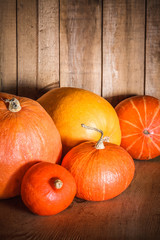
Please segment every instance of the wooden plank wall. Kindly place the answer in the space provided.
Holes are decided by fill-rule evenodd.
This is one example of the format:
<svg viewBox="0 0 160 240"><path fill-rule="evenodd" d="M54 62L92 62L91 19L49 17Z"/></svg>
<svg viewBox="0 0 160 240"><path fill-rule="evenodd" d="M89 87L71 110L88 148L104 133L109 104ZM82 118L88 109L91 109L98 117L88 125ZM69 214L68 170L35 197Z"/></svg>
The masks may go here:
<svg viewBox="0 0 160 240"><path fill-rule="evenodd" d="M16 46L17 41L16 36L16 0L0 0L0 91L14 93L16 92L17 84L17 50Z"/></svg>
<svg viewBox="0 0 160 240"><path fill-rule="evenodd" d="M13 93L35 99L51 88L67 86L78 87L90 90L106 98L114 105L121 100L128 96L146 94L160 98L160 13L160 0L59 0L0 0L0 91Z"/></svg>
<svg viewBox="0 0 160 240"><path fill-rule="evenodd" d="M35 96L36 92L37 80L37 13L36 15L37 9L36 0L29 0L25 1L23 0L19 0L17 3L17 68L18 82L17 86L18 94L30 97Z"/></svg>
<svg viewBox="0 0 160 240"><path fill-rule="evenodd" d="M134 0L126 1L122 0L116 1L115 0L111 1L104 1L103 10L104 8L103 15L103 96L108 97L110 101L114 104L122 99L127 95L144 94L144 55L145 13L145 0Z"/></svg>
<svg viewBox="0 0 160 240"><path fill-rule="evenodd" d="M101 33L102 4L101 0L97 1L89 1L83 0L79 1L71 0L62 0L60 6L60 86L70 86L84 88L92 91L100 95L101 95L101 63L102 65L101 56Z"/></svg>

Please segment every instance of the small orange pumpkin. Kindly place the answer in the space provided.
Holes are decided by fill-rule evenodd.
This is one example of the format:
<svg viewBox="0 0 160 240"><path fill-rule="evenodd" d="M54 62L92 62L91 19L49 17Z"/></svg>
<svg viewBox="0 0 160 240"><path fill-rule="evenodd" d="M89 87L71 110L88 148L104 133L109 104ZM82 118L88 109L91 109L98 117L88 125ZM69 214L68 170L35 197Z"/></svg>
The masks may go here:
<svg viewBox="0 0 160 240"><path fill-rule="evenodd" d="M46 111L42 107L40 104L33 100L4 93L0 93L0 198L8 198L13 197L19 194L20 190L21 181L24 174L27 169L36 162L41 161L50 161L54 163L60 162L61 157L62 147L60 135L53 121Z"/></svg>
<svg viewBox="0 0 160 240"><path fill-rule="evenodd" d="M71 149L65 156L62 161L62 166L69 170L75 179L77 187L77 197L87 200L94 201L100 201L110 199L115 197L124 191L128 187L132 180L134 175L135 169L134 161L127 151L121 147L112 143L104 142L103 136L103 132L100 130L83 125L81 125L89 130L95 130L101 132L101 138L97 143L90 141L82 143Z"/></svg>
<svg viewBox="0 0 160 240"><path fill-rule="evenodd" d="M62 211L68 207L74 199L76 192L76 184L74 179L70 172L61 166L57 164L53 164L48 162L41 162L32 166L25 174L22 181L21 188L21 196L24 203L33 213L40 215L54 215Z"/></svg>
<svg viewBox="0 0 160 240"><path fill-rule="evenodd" d="M122 137L121 146L127 150L134 159L144 160L148 160L156 157L160 155L160 100L151 96L135 96L126 99L119 103L115 108L119 118L122 133Z"/></svg>
<svg viewBox="0 0 160 240"><path fill-rule="evenodd" d="M63 148L63 155L67 153L71 148L82 142L89 140L98 141L99 137L97 132L89 131L91 130L84 131L81 127L81 123L84 122L88 125L102 130L105 136L110 138L110 142L115 144L120 145L121 139L121 134L118 117L114 109L108 101L101 97L89 91L83 89L67 87L62 87L64 88L52 89L37 100L42 105L52 118L61 136Z"/></svg>

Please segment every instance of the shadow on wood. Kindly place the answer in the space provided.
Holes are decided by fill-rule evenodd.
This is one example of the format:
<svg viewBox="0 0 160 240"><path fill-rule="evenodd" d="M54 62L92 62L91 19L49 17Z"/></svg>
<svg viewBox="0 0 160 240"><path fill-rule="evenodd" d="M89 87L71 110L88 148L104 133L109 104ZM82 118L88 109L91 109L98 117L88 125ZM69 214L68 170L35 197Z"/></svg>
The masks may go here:
<svg viewBox="0 0 160 240"><path fill-rule="evenodd" d="M105 97L106 100L110 103L112 103L110 104L114 107L117 107L115 106L123 100L130 97L137 96L136 94L125 94L121 95L118 95L110 97Z"/></svg>

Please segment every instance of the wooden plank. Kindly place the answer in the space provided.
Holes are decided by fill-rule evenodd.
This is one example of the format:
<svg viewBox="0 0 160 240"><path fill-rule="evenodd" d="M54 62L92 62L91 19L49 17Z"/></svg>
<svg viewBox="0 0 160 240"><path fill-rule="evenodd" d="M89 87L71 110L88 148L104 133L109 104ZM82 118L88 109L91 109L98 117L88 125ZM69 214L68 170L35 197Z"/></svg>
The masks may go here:
<svg viewBox="0 0 160 240"><path fill-rule="evenodd" d="M145 90L145 94L151 95L160 99L160 1L158 0L148 0L147 3L147 22L146 27L147 25L146 32L146 79Z"/></svg>
<svg viewBox="0 0 160 240"><path fill-rule="evenodd" d="M68 0L61 0L60 3L60 86L66 86L78 87L90 90L100 95L101 93L101 7L102 1L88 0L66 1Z"/></svg>
<svg viewBox="0 0 160 240"><path fill-rule="evenodd" d="M16 92L16 40L16 0L1 0L0 3L0 91L11 93L15 94Z"/></svg>
<svg viewBox="0 0 160 240"><path fill-rule="evenodd" d="M38 84L39 94L41 94L47 91L52 88L57 87L59 87L59 1L57 0L39 0L38 3L38 16L39 20L38 29Z"/></svg>
<svg viewBox="0 0 160 240"><path fill-rule="evenodd" d="M159 224L160 216L159 200L160 178L160 163L159 165L160 156L150 161L135 161L136 170L134 178L129 187L120 195L110 200L99 202L85 201L75 198L72 204L65 210L59 214L47 217L37 216L31 213L24 205L20 197L0 201L0 222L2 227L0 229L0 239L7 240L56 240L62 239L67 240L113 240L159 240L160 232Z"/></svg>
<svg viewBox="0 0 160 240"><path fill-rule="evenodd" d="M124 98L131 95L138 95L144 93L144 48L145 26L145 0L132 0L128 1L124 0L104 0L103 3L103 91L102 95L110 101L114 105Z"/></svg>
<svg viewBox="0 0 160 240"><path fill-rule="evenodd" d="M37 65L37 1L35 0L18 0L17 4L18 8L17 10L18 16L17 15L18 41L18 94L21 95L33 98L37 98L36 97Z"/></svg>

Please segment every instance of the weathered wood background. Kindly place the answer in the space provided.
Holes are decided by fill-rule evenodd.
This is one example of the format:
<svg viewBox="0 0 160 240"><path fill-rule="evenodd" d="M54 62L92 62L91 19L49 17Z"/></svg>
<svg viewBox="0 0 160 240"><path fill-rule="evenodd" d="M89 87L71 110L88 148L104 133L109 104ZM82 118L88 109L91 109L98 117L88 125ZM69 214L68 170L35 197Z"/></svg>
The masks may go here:
<svg viewBox="0 0 160 240"><path fill-rule="evenodd" d="M59 0L0 0L0 91L13 93L24 96L30 97L35 99L51 88L66 86L78 87L90 90L106 98L114 104L127 96L145 94L152 95L160 99L160 0Z"/></svg>

